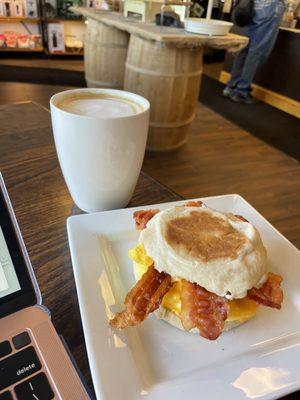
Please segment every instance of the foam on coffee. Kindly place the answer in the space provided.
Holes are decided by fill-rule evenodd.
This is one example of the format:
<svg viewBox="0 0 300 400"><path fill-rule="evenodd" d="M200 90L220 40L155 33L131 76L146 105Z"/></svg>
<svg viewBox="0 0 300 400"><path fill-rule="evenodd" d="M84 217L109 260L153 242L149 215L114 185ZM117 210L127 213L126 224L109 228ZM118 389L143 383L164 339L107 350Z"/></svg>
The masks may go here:
<svg viewBox="0 0 300 400"><path fill-rule="evenodd" d="M141 105L124 97L116 96L108 94L86 93L82 93L74 94L73 92L72 96L66 98L57 103L57 107L69 113L96 118L107 118L122 117L136 114L142 111L143 109Z"/></svg>

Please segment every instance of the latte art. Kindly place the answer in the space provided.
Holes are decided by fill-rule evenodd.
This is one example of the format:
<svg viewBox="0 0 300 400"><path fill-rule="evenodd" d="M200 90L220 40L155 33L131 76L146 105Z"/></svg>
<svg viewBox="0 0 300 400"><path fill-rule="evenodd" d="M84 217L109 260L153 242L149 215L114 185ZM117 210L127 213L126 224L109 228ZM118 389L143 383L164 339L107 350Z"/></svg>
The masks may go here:
<svg viewBox="0 0 300 400"><path fill-rule="evenodd" d="M142 106L124 97L102 94L85 93L78 95L74 94L70 97L66 98L57 104L57 107L67 112L78 115L96 118L112 118L128 116L137 114L143 110Z"/></svg>

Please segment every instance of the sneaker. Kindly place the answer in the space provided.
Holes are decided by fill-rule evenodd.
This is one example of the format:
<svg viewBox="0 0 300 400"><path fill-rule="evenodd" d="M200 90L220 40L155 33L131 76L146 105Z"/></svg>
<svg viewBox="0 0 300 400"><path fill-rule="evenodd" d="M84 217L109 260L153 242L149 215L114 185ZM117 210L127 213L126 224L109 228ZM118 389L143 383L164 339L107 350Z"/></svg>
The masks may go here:
<svg viewBox="0 0 300 400"><path fill-rule="evenodd" d="M254 104L257 102L253 97L251 94L246 95L248 96L243 96L239 93L238 93L234 92L236 93L231 93L228 97L234 102L238 103L247 104L249 105Z"/></svg>
<svg viewBox="0 0 300 400"><path fill-rule="evenodd" d="M227 86L223 89L223 93L222 91L224 97L230 97L233 93L233 88Z"/></svg>

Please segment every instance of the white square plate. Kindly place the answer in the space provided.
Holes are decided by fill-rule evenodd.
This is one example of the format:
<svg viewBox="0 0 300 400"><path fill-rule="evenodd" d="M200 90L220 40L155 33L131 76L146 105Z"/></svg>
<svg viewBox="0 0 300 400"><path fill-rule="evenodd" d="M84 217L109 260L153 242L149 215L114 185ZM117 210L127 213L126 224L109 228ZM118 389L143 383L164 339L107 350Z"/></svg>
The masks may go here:
<svg viewBox="0 0 300 400"><path fill-rule="evenodd" d="M258 228L268 251L270 270L283 275L284 304L280 311L261 306L257 316L247 323L222 335L217 341L208 341L197 335L185 333L151 315L138 327L116 332L109 327L108 320L112 313L121 308L126 293L134 284L132 265L126 252L136 244L138 235L134 228L132 213L138 209L156 208L165 209L171 203L69 217L67 224L73 266L90 365L97 398L103 400L197 400L201 398L210 400L261 399L274 399L300 388L300 252L251 206L240 195L227 195L201 199L211 208L242 215ZM183 204L184 200L172 204Z"/></svg>

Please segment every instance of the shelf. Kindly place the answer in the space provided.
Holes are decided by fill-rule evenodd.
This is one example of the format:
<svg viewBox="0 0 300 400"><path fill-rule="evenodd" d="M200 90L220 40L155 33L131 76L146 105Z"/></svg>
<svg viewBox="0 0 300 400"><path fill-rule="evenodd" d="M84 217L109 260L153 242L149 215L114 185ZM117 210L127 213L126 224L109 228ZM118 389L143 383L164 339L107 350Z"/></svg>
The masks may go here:
<svg viewBox="0 0 300 400"><path fill-rule="evenodd" d="M74 53L69 51L67 51L63 53L48 53L52 56L82 56L84 55L84 51L82 49L82 51Z"/></svg>
<svg viewBox="0 0 300 400"><path fill-rule="evenodd" d="M77 18L77 19L61 17L55 17L49 18L45 17L47 18L43 18L44 21L49 23L56 22L66 22L64 21L71 22L82 22L84 21L83 18Z"/></svg>
<svg viewBox="0 0 300 400"><path fill-rule="evenodd" d="M44 48L43 47L37 48L17 48L19 47L14 48L10 48L0 47L0 52L43 52L44 50Z"/></svg>
<svg viewBox="0 0 300 400"><path fill-rule="evenodd" d="M280 29L283 30L295 33L300 34L300 28L296 28L282 27L280 25Z"/></svg>
<svg viewBox="0 0 300 400"><path fill-rule="evenodd" d="M12 23L17 22L38 22L42 19L35 17L2 17L4 16L0 17L0 22Z"/></svg>

